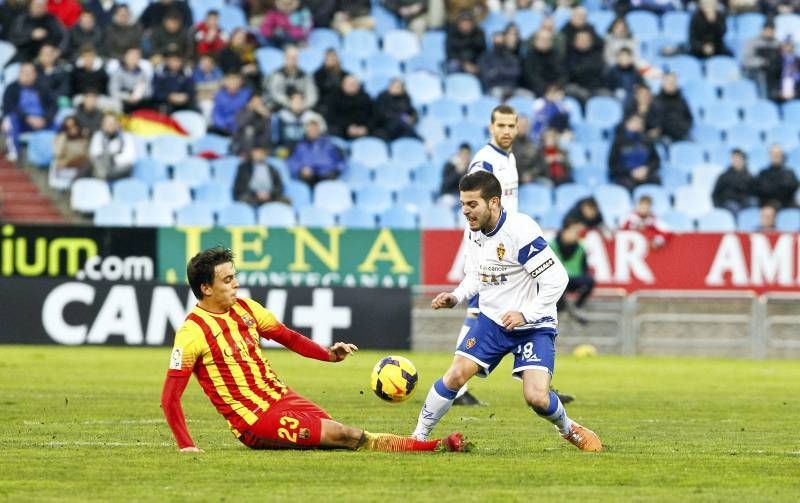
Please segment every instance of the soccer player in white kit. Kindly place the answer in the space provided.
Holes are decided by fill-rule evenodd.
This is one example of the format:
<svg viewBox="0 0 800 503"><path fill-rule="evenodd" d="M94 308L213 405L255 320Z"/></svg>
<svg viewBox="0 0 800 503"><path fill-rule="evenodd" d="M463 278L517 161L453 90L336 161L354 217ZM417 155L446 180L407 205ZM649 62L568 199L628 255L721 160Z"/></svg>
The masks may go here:
<svg viewBox="0 0 800 503"><path fill-rule="evenodd" d="M567 272L542 235L539 225L528 216L517 212L506 212L501 204L501 185L496 177L485 171L477 171L464 176L459 185L462 212L469 223L464 235L468 242L465 277L455 291L439 293L432 301L432 309L451 308L480 292L480 312L476 322L459 345L450 368L430 389L420 413L413 437L424 441L450 408L458 390L474 376L487 377L497 366L506 354L514 354L513 376L523 381L523 397L536 414L553 424L562 436L583 451L602 451L602 443L595 433L570 419L556 393L549 389L554 368L557 315L556 305L568 282Z"/></svg>

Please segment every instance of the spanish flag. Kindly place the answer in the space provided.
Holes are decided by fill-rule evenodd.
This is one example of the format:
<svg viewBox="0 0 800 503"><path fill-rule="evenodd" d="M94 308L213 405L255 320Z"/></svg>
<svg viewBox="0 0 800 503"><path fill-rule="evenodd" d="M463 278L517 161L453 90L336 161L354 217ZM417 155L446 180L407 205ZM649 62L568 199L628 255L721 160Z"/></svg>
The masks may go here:
<svg viewBox="0 0 800 503"><path fill-rule="evenodd" d="M188 136L188 133L175 120L168 116L152 110L143 109L135 111L129 116L125 124L125 129L134 134L146 137L166 135L171 134L181 136Z"/></svg>

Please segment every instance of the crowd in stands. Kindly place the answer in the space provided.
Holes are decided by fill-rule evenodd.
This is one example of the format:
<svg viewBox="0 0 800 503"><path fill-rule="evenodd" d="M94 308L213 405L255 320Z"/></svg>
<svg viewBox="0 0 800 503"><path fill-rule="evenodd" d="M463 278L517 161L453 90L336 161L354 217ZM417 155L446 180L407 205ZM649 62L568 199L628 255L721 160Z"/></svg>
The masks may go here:
<svg viewBox="0 0 800 503"><path fill-rule="evenodd" d="M800 35L799 4L786 0L615 1L449 0L154 0L5 0L0 11L0 62L3 66L3 132L10 159L26 148L35 155L37 133L50 132L51 184L63 190L86 179L106 180L110 194L120 179L137 178L155 195L155 184L167 181L186 182L190 201L208 203L201 194L218 194L203 185L223 182L228 197L256 209L273 203L292 205L292 219L304 224L349 223L341 216L371 189L387 190L388 203L369 207L375 225L391 223L399 211L412 212L411 225L457 227L457 184L474 152L486 141L490 109L504 101L517 108L521 135L514 147L520 178L520 206L552 228L586 217L567 212L575 203L592 196L606 217L605 226L620 226L643 195L675 230L729 230L765 228L752 217L797 208L800 165L800 59L793 35ZM145 109L173 119L191 135L171 143L129 131L126 119ZM350 200L326 207L328 197L342 183L350 192ZM192 157L199 171L187 174L182 160ZM159 157L158 151L177 156L170 161ZM379 218L397 207L391 218Z"/></svg>

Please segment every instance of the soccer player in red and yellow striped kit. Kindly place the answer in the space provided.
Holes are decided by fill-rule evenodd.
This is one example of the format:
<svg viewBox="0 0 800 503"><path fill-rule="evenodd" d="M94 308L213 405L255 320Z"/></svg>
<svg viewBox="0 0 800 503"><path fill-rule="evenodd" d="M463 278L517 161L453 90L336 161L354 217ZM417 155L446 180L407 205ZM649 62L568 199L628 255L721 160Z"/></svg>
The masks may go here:
<svg viewBox="0 0 800 503"><path fill-rule="evenodd" d="M327 349L283 325L265 308L253 300L237 298L238 283L236 279L232 251L221 248L211 248L200 253L191 259L187 267L187 278L194 294L200 300L177 332L161 400L163 410L181 452L199 452L188 431L181 405L181 397L193 372L215 408L225 417L234 435L247 446L254 449L273 449L344 448L356 450L397 451L464 451L469 445L460 433L453 433L445 439L422 441L390 434L373 434L335 421L320 407L292 391L278 378L261 352L258 338L272 339L302 356L324 361L339 362L357 350L356 345L338 342Z"/></svg>

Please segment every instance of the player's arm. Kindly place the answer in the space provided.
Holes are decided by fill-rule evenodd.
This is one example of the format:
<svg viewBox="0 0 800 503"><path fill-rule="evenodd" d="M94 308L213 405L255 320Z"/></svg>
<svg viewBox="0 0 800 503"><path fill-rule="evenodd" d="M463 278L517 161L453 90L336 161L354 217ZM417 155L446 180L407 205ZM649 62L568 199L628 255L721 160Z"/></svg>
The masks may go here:
<svg viewBox="0 0 800 503"><path fill-rule="evenodd" d="M182 409L181 398L191 376L191 371L178 371L170 369L167 373L162 392L161 399L161 405L168 424L172 431L177 443L179 449L183 452L199 452L200 450L195 445L188 431L184 414Z"/></svg>
<svg viewBox="0 0 800 503"><path fill-rule="evenodd" d="M477 254L479 248L469 240L470 231L466 230L464 236L466 243L466 254L464 270L465 275L458 287L449 293L445 292L440 294L433 300L432 306L435 310L444 307L452 307L466 300L471 298L478 293L480 287L480 283L478 275Z"/></svg>

